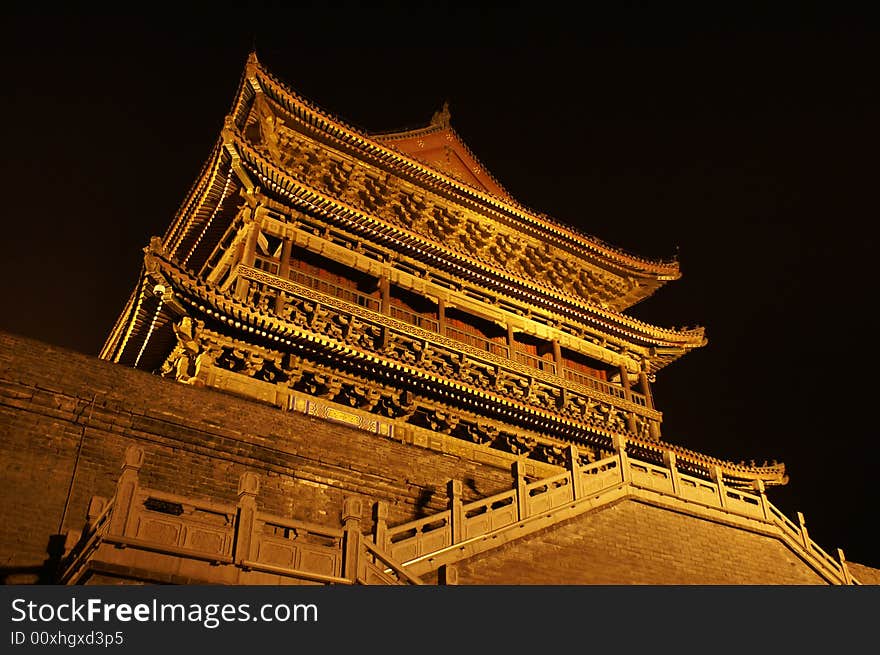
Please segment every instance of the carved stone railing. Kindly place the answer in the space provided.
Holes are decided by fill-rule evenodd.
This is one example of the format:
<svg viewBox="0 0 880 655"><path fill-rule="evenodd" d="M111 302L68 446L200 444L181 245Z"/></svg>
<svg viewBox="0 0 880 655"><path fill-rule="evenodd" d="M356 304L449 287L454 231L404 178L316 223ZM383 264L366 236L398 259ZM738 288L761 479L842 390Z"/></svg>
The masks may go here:
<svg viewBox="0 0 880 655"><path fill-rule="evenodd" d="M334 528L286 518L258 511L256 500L259 490L259 479L255 473L244 473L239 480L238 504L220 504L171 494L139 486L139 471L143 462L143 450L133 446L128 449L115 496L109 502L97 496L93 498L85 528L62 562L58 582L76 584L91 563L112 554L118 566L121 549L132 553L147 552L180 559L207 562L214 566L232 566L245 573L253 571L326 584L422 584L417 577L405 570L378 546L363 540L355 512L359 512L360 500L346 500L344 527ZM167 570L177 569L171 559Z"/></svg>
<svg viewBox="0 0 880 655"><path fill-rule="evenodd" d="M515 529L519 537L630 495L646 500L676 504L675 508L777 537L831 584L859 584L849 573L841 549L836 560L810 538L802 513L794 523L768 501L762 484L757 482L754 493L730 488L717 473L709 481L679 472L674 454L667 453L663 466L630 457L623 439L616 440L614 455L587 463L574 445L567 450L567 463L558 474L536 480L527 478L523 460L513 462L514 488L466 504L462 500L462 482L450 479L447 489L449 507L441 512L392 527L387 526L388 506L383 502L374 503L373 534L366 537L361 531L362 499L350 497L343 502L342 527L323 526L258 511L259 477L249 472L240 477L237 504L225 504L193 499L140 486L139 473L144 457L140 447L128 447L115 495L109 500L93 497L84 529L61 563L59 583L76 584L90 565L113 554L115 565L125 553L147 552L171 558L168 569L176 570L173 558L206 562L212 567L235 567L244 574L252 571L325 584L422 584L419 575L473 553L465 547L484 541L491 549L495 537Z"/></svg>
<svg viewBox="0 0 880 655"><path fill-rule="evenodd" d="M542 529L555 522L619 499L628 493L651 492L660 498L684 500L692 508L712 518L732 520L746 528L750 526L777 537L796 552L831 584L859 584L848 572L842 549L835 560L808 536L802 513L798 513L798 524L793 522L767 500L763 484L757 483L754 493L727 487L717 470L710 481L682 473L677 468L674 454L667 453L664 466L635 459L627 454L623 440L617 440L615 453L607 458L585 465L575 446L569 447L567 464L563 472L540 480L527 480L522 460L514 462L515 488L465 505L460 503L461 482L451 480L448 486L449 510L389 528L380 517L388 515L383 503L377 503L374 538L377 544L395 554L395 559L420 574L439 565L454 563L461 553L472 554L465 546L515 528L522 536L528 523L533 520L535 530Z"/></svg>

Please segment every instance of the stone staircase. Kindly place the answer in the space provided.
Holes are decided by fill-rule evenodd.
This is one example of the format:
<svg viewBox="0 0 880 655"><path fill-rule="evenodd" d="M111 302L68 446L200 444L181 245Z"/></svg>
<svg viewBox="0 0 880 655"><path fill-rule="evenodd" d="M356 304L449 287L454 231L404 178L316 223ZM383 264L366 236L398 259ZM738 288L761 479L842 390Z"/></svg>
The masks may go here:
<svg viewBox="0 0 880 655"><path fill-rule="evenodd" d="M83 533L69 536L70 546L58 579L63 584L86 584L97 576L156 581L243 584L422 584L422 577L436 572L441 583L456 584L456 564L575 517L630 499L738 527L778 539L830 584L859 584L849 572L841 549L835 560L809 537L802 514L795 524L768 501L761 483L751 492L726 485L719 470L709 474L709 480L679 471L674 454L667 451L661 464L631 458L622 439L617 441L612 456L584 465L575 446L568 447L566 464L557 474L540 479L528 479L524 460L513 462L514 488L473 502L462 502L462 482L450 479L447 486L449 509L395 526L387 525L388 507L385 502L375 502L372 534L362 533L363 498L347 498L343 504L342 527L336 528L276 516L258 511L259 477L247 472L239 480L238 504L213 504L139 486L138 474L144 455L139 447L129 447L114 498L93 497Z"/></svg>

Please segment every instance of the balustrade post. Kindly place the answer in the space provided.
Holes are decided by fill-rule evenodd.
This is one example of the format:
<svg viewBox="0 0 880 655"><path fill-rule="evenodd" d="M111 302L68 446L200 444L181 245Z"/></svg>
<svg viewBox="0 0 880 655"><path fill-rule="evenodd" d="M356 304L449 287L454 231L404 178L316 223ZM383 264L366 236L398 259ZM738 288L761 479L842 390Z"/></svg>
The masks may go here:
<svg viewBox="0 0 880 655"><path fill-rule="evenodd" d="M837 551L842 573L842 580L844 584L849 585L853 585L853 579L848 569L847 563L844 555L844 551L840 548L838 548Z"/></svg>
<svg viewBox="0 0 880 655"><path fill-rule="evenodd" d="M462 540L463 528L463 521L464 517L462 496L463 490L463 486L461 480L449 480L447 483L447 493L449 502L451 530L451 543L458 543Z"/></svg>
<svg viewBox="0 0 880 655"><path fill-rule="evenodd" d="M766 495L765 485L763 480L757 479L753 481L753 487L759 496L763 518L768 521L771 519L771 516Z"/></svg>
<svg viewBox="0 0 880 655"><path fill-rule="evenodd" d="M681 483L678 470L677 469L677 459L675 453L668 450L665 450L663 456L664 465L669 469L671 482L673 489L673 493L678 497L681 493Z"/></svg>
<svg viewBox="0 0 880 655"><path fill-rule="evenodd" d="M804 516L801 512L797 512L797 516L799 527L801 539L803 545L806 550L811 550L810 538L807 530Z"/></svg>
<svg viewBox="0 0 880 655"><path fill-rule="evenodd" d="M257 213L255 210L253 219L248 222L245 228L247 231L241 255L240 263L245 266L253 267L255 260L257 243L261 225L261 220L257 217ZM236 282L235 296L239 299L245 299L248 293L250 281L239 276Z"/></svg>
<svg viewBox="0 0 880 655"><path fill-rule="evenodd" d="M583 496L582 487L582 476L579 458L579 451L575 445L569 445L567 452L567 464L571 475L572 495L574 500L578 500Z"/></svg>
<svg viewBox="0 0 880 655"><path fill-rule="evenodd" d="M254 548L257 514L256 498L260 487L260 480L258 474L251 472L245 472L239 477L238 492L238 501L237 520L234 549L234 561L240 565L245 561L253 559L252 554Z"/></svg>
<svg viewBox="0 0 880 655"><path fill-rule="evenodd" d="M719 466L713 466L710 470L710 478L716 485L718 490L720 506L723 508L727 508L727 496L725 486L723 482L723 475Z"/></svg>
<svg viewBox="0 0 880 655"><path fill-rule="evenodd" d="M626 438L616 434L612 436L612 443L614 450L617 455L620 469L621 481L626 483L631 480L631 472L629 467L628 458L626 451Z"/></svg>
<svg viewBox="0 0 880 655"><path fill-rule="evenodd" d="M639 375L639 381L642 394L645 396L646 406L649 409L654 409L653 397L652 396L648 376L646 372L641 372Z"/></svg>
<svg viewBox="0 0 880 655"><path fill-rule="evenodd" d="M551 343L552 345L552 351L554 363L556 367L556 375L564 378L564 362L561 351L561 347L558 339L552 339Z"/></svg>
<svg viewBox="0 0 880 655"><path fill-rule="evenodd" d="M354 584L357 580L359 568L360 541L361 537L360 524L363 508L361 498L349 497L344 499L342 517L344 529L343 562L343 575Z"/></svg>
<svg viewBox="0 0 880 655"><path fill-rule="evenodd" d="M139 484L139 472L144 460L144 451L140 446L130 445L125 452L122 467L122 472L117 483L115 499L108 533L119 536L126 535L132 523Z"/></svg>
<svg viewBox="0 0 880 655"><path fill-rule="evenodd" d="M387 528L388 506L387 502L383 501L376 501L373 506L374 522L374 544L380 549L384 551L387 547Z"/></svg>
<svg viewBox="0 0 880 655"><path fill-rule="evenodd" d="M624 390L624 397L626 401L631 401L631 387L629 379L629 375L625 365L621 363L619 366L619 372L621 384Z"/></svg>
<svg viewBox="0 0 880 655"><path fill-rule="evenodd" d="M520 460L516 460L513 464L513 474L516 487L517 512L518 520L522 520L528 517L528 501L526 489L525 468L524 462Z"/></svg>

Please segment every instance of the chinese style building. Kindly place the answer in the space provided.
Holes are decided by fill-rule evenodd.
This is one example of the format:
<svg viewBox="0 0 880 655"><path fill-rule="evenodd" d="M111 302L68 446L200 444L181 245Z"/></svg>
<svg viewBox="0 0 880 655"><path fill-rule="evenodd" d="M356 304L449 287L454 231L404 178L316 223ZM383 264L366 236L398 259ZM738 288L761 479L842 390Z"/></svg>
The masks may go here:
<svg viewBox="0 0 880 655"><path fill-rule="evenodd" d="M702 329L668 329L627 316L626 310L680 276L678 263L636 257L524 207L491 175L453 129L446 106L422 129L380 134L363 133L317 107L273 77L252 54L218 142L165 234L150 241L139 278L94 367L111 367L115 382L78 408L104 440L92 454L81 444L76 458L92 473L71 483L59 532L68 536L57 571L60 582L378 583L382 584L739 583L851 584L855 580L840 551L833 558L810 539L801 515L793 522L768 502L767 488L788 482L783 464L756 466L720 460L666 441L650 388L666 366L707 343ZM151 390L134 410L129 389ZM99 450L123 464L122 474L96 455Z"/></svg>

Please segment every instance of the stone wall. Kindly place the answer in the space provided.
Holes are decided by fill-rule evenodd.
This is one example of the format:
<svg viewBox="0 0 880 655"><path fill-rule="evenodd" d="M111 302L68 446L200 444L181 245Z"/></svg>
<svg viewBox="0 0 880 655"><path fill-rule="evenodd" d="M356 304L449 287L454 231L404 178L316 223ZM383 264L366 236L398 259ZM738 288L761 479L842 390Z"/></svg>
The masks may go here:
<svg viewBox="0 0 880 655"><path fill-rule="evenodd" d="M0 510L0 575L8 582L32 582L40 579L51 547L65 531L81 529L91 495L112 496L127 445L138 444L146 451L140 479L145 486L194 498L235 503L239 475L250 470L261 476L260 508L266 512L338 527L344 496L361 495L368 502L385 499L389 504L389 523L398 523L446 509L446 480L456 478L465 481L465 496L474 499L511 488L512 478L508 461L494 467L445 453L203 388L194 387L17 336L0 333L0 492L4 501Z"/></svg>

